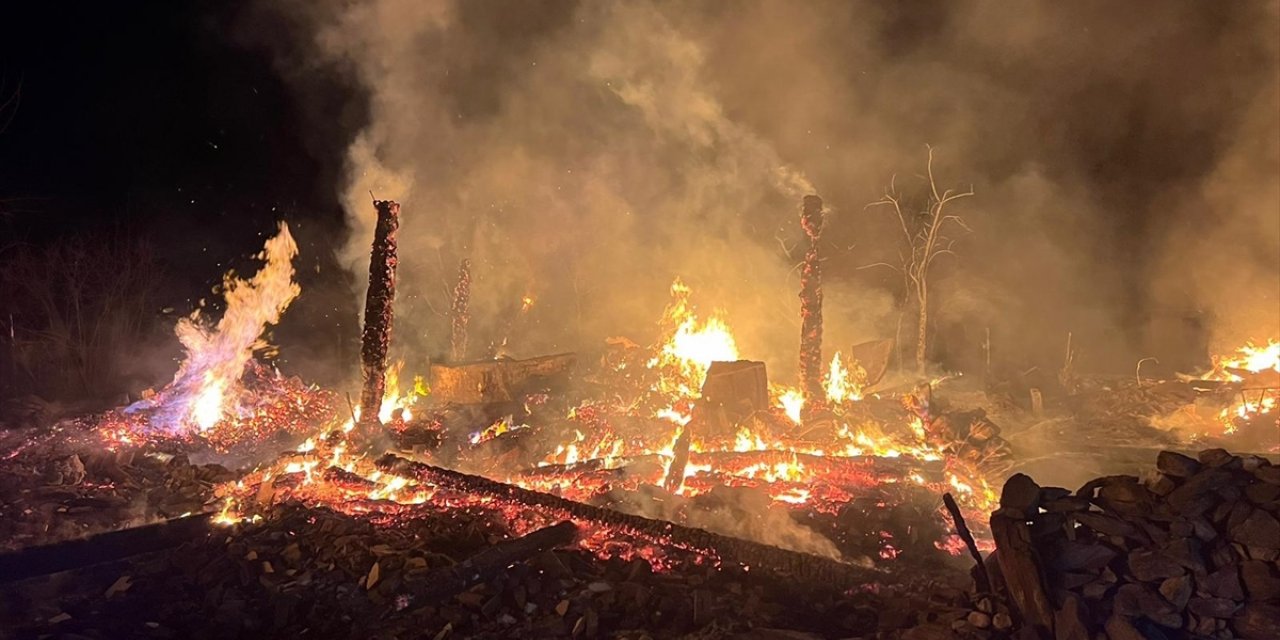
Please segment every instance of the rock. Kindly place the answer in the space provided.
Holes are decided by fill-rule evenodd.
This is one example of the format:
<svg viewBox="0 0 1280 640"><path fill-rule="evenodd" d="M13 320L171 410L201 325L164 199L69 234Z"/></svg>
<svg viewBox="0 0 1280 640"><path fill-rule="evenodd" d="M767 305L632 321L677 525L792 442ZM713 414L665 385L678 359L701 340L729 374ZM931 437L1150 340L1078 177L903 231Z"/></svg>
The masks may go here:
<svg viewBox="0 0 1280 640"><path fill-rule="evenodd" d="M1068 496L1051 501L1042 503L1041 508L1050 513L1065 513L1086 511L1091 507L1091 503L1088 499L1076 496Z"/></svg>
<svg viewBox="0 0 1280 640"><path fill-rule="evenodd" d="M1180 628L1183 623L1181 612L1163 598L1153 589L1145 585L1130 583L1121 586L1117 591L1114 603L1115 612L1130 617L1143 616L1165 627L1172 628Z"/></svg>
<svg viewBox="0 0 1280 640"><path fill-rule="evenodd" d="M1201 588L1210 595L1214 597L1238 601L1244 600L1244 592L1241 584L1239 566L1229 565L1211 573L1200 582Z"/></svg>
<svg viewBox="0 0 1280 640"><path fill-rule="evenodd" d="M1231 454L1224 449L1218 448L1201 451L1198 455L1199 461L1204 464L1210 467L1224 467L1240 459Z"/></svg>
<svg viewBox="0 0 1280 640"><path fill-rule="evenodd" d="M1280 466L1265 466L1257 469L1253 472L1255 477L1265 483L1273 485L1280 485Z"/></svg>
<svg viewBox="0 0 1280 640"><path fill-rule="evenodd" d="M1240 572L1244 590L1251 601L1260 601L1280 600L1280 579L1270 563L1254 560L1250 560L1240 563Z"/></svg>
<svg viewBox="0 0 1280 640"><path fill-rule="evenodd" d="M1262 509L1254 509L1252 513L1242 522L1235 527L1229 530L1229 539L1247 545L1261 547L1265 549L1280 549L1280 522L1270 513Z"/></svg>
<svg viewBox="0 0 1280 640"><path fill-rule="evenodd" d="M1147 640L1127 619L1117 614L1113 614L1105 624L1104 628L1109 640Z"/></svg>
<svg viewBox="0 0 1280 640"><path fill-rule="evenodd" d="M1188 601L1187 608L1190 612L1203 617L1228 618L1233 616L1237 610L1239 606L1236 602L1223 598L1207 598L1193 597Z"/></svg>
<svg viewBox="0 0 1280 640"><path fill-rule="evenodd" d="M1202 466L1200 462L1186 455L1170 451L1162 451L1158 454L1156 465L1158 470L1165 474L1178 478L1189 478L1200 470Z"/></svg>
<svg viewBox="0 0 1280 640"><path fill-rule="evenodd" d="M1041 505L1070 496L1073 493L1069 490L1061 487L1042 487L1040 494L1040 501Z"/></svg>
<svg viewBox="0 0 1280 640"><path fill-rule="evenodd" d="M1149 489L1155 494L1159 496L1166 496L1178 487L1177 482L1167 475L1161 474L1153 481L1149 485Z"/></svg>
<svg viewBox="0 0 1280 640"><path fill-rule="evenodd" d="M1084 570L1096 571L1109 564L1119 554L1116 550L1104 544L1088 544L1080 542L1067 542L1054 554L1048 559L1051 565L1060 571L1065 572Z"/></svg>
<svg viewBox="0 0 1280 640"><path fill-rule="evenodd" d="M1245 488L1245 494L1249 501L1258 506L1266 506L1274 503L1280 500L1280 485L1271 484L1261 482L1252 484Z"/></svg>
<svg viewBox="0 0 1280 640"><path fill-rule="evenodd" d="M1006 630L1012 627L1012 617L1007 613L1001 612L995 614L992 618L992 624L995 629L1002 630Z"/></svg>
<svg viewBox="0 0 1280 640"><path fill-rule="evenodd" d="M1222 504L1221 499L1216 494L1217 490L1232 483L1233 479L1231 472L1220 469L1207 469L1193 476L1164 498L1168 504L1181 514L1193 518L1201 515Z"/></svg>
<svg viewBox="0 0 1280 640"><path fill-rule="evenodd" d="M1280 637L1280 605L1265 603L1250 602L1246 604L1230 624L1233 630L1242 638L1246 640L1274 640Z"/></svg>
<svg viewBox="0 0 1280 640"><path fill-rule="evenodd" d="M1104 508L1125 515L1141 515L1147 513L1156 496L1136 478L1123 476L1103 485L1098 493L1098 500Z"/></svg>
<svg viewBox="0 0 1280 640"><path fill-rule="evenodd" d="M967 623L977 629L985 629L991 625L991 617L989 614L979 611L971 611L966 618Z"/></svg>
<svg viewBox="0 0 1280 640"><path fill-rule="evenodd" d="M1182 575L1164 580L1159 587L1159 591L1162 596L1176 608L1180 610L1186 607L1186 605L1194 590L1193 579L1187 575Z"/></svg>
<svg viewBox="0 0 1280 640"><path fill-rule="evenodd" d="M1000 504L1002 508L1013 510L1025 517L1030 517L1037 513L1040 501L1041 488L1029 476L1017 472L1006 481L1001 493Z"/></svg>
<svg viewBox="0 0 1280 640"><path fill-rule="evenodd" d="M1084 602L1077 597L1068 595L1062 606L1056 611L1054 628L1055 640L1092 640L1092 635L1088 626L1088 619L1087 608Z"/></svg>
<svg viewBox="0 0 1280 640"><path fill-rule="evenodd" d="M1120 536L1128 538L1137 538L1141 540L1138 529L1131 524L1116 517L1094 512L1075 513L1074 518L1082 524L1100 533L1110 536Z"/></svg>
<svg viewBox="0 0 1280 640"><path fill-rule="evenodd" d="M1186 571L1180 563L1163 554L1152 550L1142 549L1129 553L1128 562L1130 571L1135 578L1143 582L1155 582L1183 575Z"/></svg>
<svg viewBox="0 0 1280 640"><path fill-rule="evenodd" d="M1166 556L1194 573L1200 573L1207 570L1204 560L1201 543L1196 539L1178 539L1165 546L1162 551Z"/></svg>

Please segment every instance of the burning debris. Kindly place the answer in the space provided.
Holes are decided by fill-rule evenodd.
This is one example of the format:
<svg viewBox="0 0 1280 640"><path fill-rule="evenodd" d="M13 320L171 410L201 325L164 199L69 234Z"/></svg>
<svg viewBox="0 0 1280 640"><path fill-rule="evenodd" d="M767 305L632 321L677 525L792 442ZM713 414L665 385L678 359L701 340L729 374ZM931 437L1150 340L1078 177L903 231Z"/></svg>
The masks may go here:
<svg viewBox="0 0 1280 640"><path fill-rule="evenodd" d="M172 588L205 594L206 607L167 614L151 628L185 632L201 614L248 631L436 629L436 633L597 636L628 622L679 633L780 624L821 634L876 633L922 638L934 628L963 637L999 638L1059 628L1082 633L1142 624L1139 613L1171 623L1172 613L1147 601L1141 576L1125 584L1124 569L1102 570L1126 552L1129 571L1150 545L1165 545L1201 513L1156 517L1183 489L1177 473L1148 488L1118 476L1088 485L1076 496L1013 476L999 501L993 488L1018 463L1014 447L983 408L954 406L945 399L946 377L882 387L894 341L875 341L836 351L823 366L817 248L822 202L806 197L804 225L811 241L802 280L803 356L799 386L770 382L766 363L741 359L734 333L721 313L699 316L691 289L677 278L651 346L616 339L597 366L583 368L576 354L464 361L470 273L464 261L452 309L452 361L430 364L424 378L389 363L398 204L379 201L361 355L363 386L359 405L341 406L336 392L307 385L252 359L261 334L298 292L289 262L297 250L285 227L266 246L267 266L248 283L227 277L227 313L213 330L187 319L178 328L189 353L173 383L141 402L34 439L15 440L3 468L17 488L5 504L11 549L98 533L66 553L47 547L0 558L29 576L67 569L102 576L74 558L122 559L129 571L101 595L70 594L76 613L54 612L25 626L121 631L104 612ZM1268 518L1267 461L1213 453L1216 494L1232 501L1205 542L1231 539L1239 525ZM1181 385L1218 394L1268 389L1277 370L1269 348L1248 351ZM1187 598L1196 632L1266 628L1267 603L1239 624L1217 614L1221 594ZM1086 579L1043 559L1106 555ZM962 593L961 556L978 556L977 595ZM1093 603L1119 583L1129 610ZM778 604L763 615L746 614L738 595ZM1245 415L1264 415L1268 396L1241 396ZM168 518L182 526L111 530ZM246 468L190 464L188 455L220 460ZM180 548L155 559L131 559L148 548ZM889 594L929 604L884 608ZM1241 557L1272 562L1250 546ZM288 448L274 457L260 455L263 447Z"/></svg>

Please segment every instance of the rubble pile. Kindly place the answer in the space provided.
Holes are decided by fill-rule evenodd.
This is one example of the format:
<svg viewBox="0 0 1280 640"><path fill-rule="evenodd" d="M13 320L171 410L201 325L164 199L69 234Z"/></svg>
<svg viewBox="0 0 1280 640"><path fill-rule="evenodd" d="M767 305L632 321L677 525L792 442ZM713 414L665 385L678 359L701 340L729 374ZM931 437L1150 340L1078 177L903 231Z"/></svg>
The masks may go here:
<svg viewBox="0 0 1280 640"><path fill-rule="evenodd" d="M912 588L869 584L844 594L823 584L782 583L742 568L687 564L674 571L654 571L645 559L602 558L575 546L539 552L496 573L489 579L455 594L440 589L441 576L459 576L458 563L479 558L510 534L492 511L446 510L387 526L324 509L284 503L260 522L210 530L209 535L173 550L0 588L0 619L17 634L85 638L359 637L364 638L757 638L895 637L920 621L938 619L940 607L963 614L959 607L939 604L939 592L963 598L962 591L923 580Z"/></svg>
<svg viewBox="0 0 1280 640"><path fill-rule="evenodd" d="M146 450L132 448L113 451L94 441L84 441L61 428L36 441L10 450L0 461L0 550L5 551L59 542L204 510L217 484L236 479L237 474L218 464L193 464L179 449L169 452L153 447ZM33 437L29 433L9 432L9 437Z"/></svg>
<svg viewBox="0 0 1280 640"><path fill-rule="evenodd" d="M1093 479L1075 492L1055 487L1039 487L1029 476L1014 474L1002 489L1001 508L992 515L991 528L998 548L986 562L995 589L1010 606L1023 636L1068 639L1220 638L1271 639L1280 637L1280 467L1259 456L1235 456L1220 448L1203 451L1195 458L1168 450L1158 454L1157 472L1144 480L1127 474ZM987 627L985 616L956 624L957 634L968 637L1002 637Z"/></svg>

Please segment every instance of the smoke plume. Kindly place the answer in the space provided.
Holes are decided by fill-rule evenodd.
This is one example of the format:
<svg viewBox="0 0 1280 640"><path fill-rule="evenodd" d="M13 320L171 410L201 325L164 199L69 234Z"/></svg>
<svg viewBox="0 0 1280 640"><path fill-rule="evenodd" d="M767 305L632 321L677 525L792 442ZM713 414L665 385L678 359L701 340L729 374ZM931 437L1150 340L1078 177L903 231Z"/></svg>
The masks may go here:
<svg viewBox="0 0 1280 640"><path fill-rule="evenodd" d="M890 181L919 195L926 143L937 147L939 186L975 189L960 211L973 229L936 268L936 331L946 356L963 365L963 347L990 330L995 351L1013 359L1059 358L1065 333L1073 332L1087 366L1120 367L1145 354L1189 364L1214 349L1280 334L1280 160L1278 12L1274 2L1197 3L940 1L880 2L595 2L322 0L258 6L243 22L292 26L269 36L286 78L327 73L352 85L368 117L358 130L316 131L348 137L348 182L340 187L352 231L341 256L361 282L374 220L370 194L404 204L396 341L417 359L446 353L452 273L461 258L473 263L472 333L475 349L506 340L514 355L589 347L608 335L650 338L674 276L693 287L695 302L724 311L746 358L767 360L776 375L793 375L798 335L798 208L801 195L817 192L830 208L824 243L828 350L895 332L900 275L867 265L897 262L897 221L866 207Z"/></svg>

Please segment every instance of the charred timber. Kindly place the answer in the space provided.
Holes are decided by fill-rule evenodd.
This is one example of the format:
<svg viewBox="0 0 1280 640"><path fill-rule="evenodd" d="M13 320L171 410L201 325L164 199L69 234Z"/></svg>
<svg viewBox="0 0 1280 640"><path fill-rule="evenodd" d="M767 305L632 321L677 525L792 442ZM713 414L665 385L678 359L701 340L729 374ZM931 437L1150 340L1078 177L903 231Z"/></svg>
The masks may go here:
<svg viewBox="0 0 1280 640"><path fill-rule="evenodd" d="M738 564L779 578L807 585L825 585L838 589L847 589L866 584L882 582L889 578L888 574L875 570L842 563L831 559L713 533L703 530L602 508L468 474L411 461L388 453L377 461L377 466L384 471L457 492L484 496L517 504L562 518L615 528L622 533L636 536L666 547L683 549L719 559L726 564Z"/></svg>
<svg viewBox="0 0 1280 640"><path fill-rule="evenodd" d="M395 290L395 275L397 264L396 234L401 206L397 202L375 200L374 205L377 212L377 218L370 259L369 284L366 297L361 353L364 384L361 399L361 426L367 429L379 424L379 415L385 388L385 377L393 317L392 308Z"/></svg>
<svg viewBox="0 0 1280 640"><path fill-rule="evenodd" d="M466 360L468 348L469 304L471 289L470 260L464 259L460 262L457 282L453 292L453 300L451 310L452 325L451 342L451 358L453 362L461 362Z"/></svg>
<svg viewBox="0 0 1280 640"><path fill-rule="evenodd" d="M82 539L31 548L0 555L0 583L14 582L34 577L87 567L175 547L201 537L209 532L214 513L198 513L154 524L98 534Z"/></svg>
<svg viewBox="0 0 1280 640"><path fill-rule="evenodd" d="M801 325L799 370L805 401L804 407L807 414L819 411L825 403L822 382L822 346L823 332L821 274L819 251L819 239L824 223L822 199L817 196L811 195L804 198L800 222L809 242L802 265L800 279Z"/></svg>
<svg viewBox="0 0 1280 640"><path fill-rule="evenodd" d="M499 575L514 563L525 561L542 552L570 545L577 539L578 527L570 521L563 521L557 524L540 529L515 539L499 542L458 564L429 574L424 582L429 586L419 594L427 602L438 602L458 594L473 586L491 580Z"/></svg>

